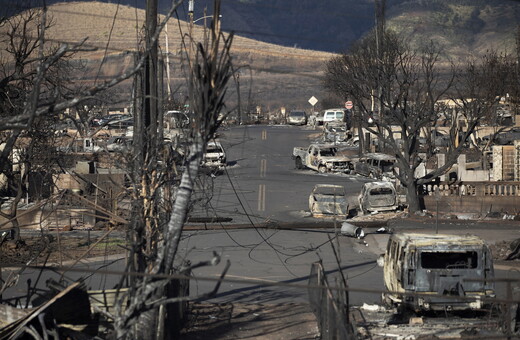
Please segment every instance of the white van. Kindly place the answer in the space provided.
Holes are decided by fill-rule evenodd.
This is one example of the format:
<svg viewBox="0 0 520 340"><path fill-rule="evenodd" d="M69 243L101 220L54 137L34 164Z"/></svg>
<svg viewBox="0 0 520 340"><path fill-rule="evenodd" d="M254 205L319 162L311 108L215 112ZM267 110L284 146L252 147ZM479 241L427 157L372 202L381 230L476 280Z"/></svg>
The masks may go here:
<svg viewBox="0 0 520 340"><path fill-rule="evenodd" d="M323 118L323 124L325 124L331 122L343 122L344 117L346 114L346 109L338 108L334 109L328 109L324 111Z"/></svg>

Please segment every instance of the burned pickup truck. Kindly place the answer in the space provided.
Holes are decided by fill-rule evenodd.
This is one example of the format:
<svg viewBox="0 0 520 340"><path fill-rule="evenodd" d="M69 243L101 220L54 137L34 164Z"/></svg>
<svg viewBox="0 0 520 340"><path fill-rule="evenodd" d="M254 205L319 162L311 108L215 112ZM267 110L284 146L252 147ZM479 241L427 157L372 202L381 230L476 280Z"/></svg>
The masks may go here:
<svg viewBox="0 0 520 340"><path fill-rule="evenodd" d="M307 148L299 147L295 147L293 153L292 157L295 161L295 165L297 169L309 168L317 171L320 173L335 172L350 173L353 168L353 163L350 157L339 155L337 146L326 144L312 144Z"/></svg>
<svg viewBox="0 0 520 340"><path fill-rule="evenodd" d="M383 294L383 301L389 305L396 305L417 311L434 311L479 310L484 309L488 303L484 299L495 297L494 283L488 281L494 279L494 270L491 252L483 240L476 236L468 235L450 235L406 233L394 233L389 239L383 261L377 260L384 268L384 282L388 293Z"/></svg>
<svg viewBox="0 0 520 340"><path fill-rule="evenodd" d="M348 216L349 208L348 200L343 186L339 185L325 184L316 184L313 189L309 197L309 208L313 217L322 217L333 216L346 218Z"/></svg>

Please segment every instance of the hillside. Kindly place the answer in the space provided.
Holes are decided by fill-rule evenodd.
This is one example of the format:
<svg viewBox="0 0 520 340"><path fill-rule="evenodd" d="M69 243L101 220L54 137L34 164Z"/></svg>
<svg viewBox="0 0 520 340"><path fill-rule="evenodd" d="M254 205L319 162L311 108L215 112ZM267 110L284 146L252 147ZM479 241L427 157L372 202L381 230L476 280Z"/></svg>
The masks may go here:
<svg viewBox="0 0 520 340"><path fill-rule="evenodd" d="M244 105L254 106L261 104L273 111L281 106L306 109L311 108L307 101L312 95L319 99L318 107L327 96L322 92L320 78L324 63L334 55L320 50L343 51L354 41L371 29L374 20L373 1L333 0L314 1L306 0L223 0L223 29L237 31L232 50L235 66L240 69L240 89ZM515 48L516 27L520 21L520 2L496 0L387 0L387 26L403 34L411 44L416 46L431 39L440 43L445 49L445 56L457 61L471 55L478 55L492 48L510 52ZM88 68L84 74L78 75L78 81L86 82L96 79L107 79L131 67L138 40L142 39L142 28L144 21L144 10L125 5L118 6L111 3L87 1L83 2L59 2L49 7L54 23L47 36L56 41L77 42L88 36L86 47L96 47L96 51L82 53L75 58ZM174 88L182 82L181 59L181 37L188 32L188 25L184 20L170 19L168 27L170 62ZM213 0L196 0L196 18L202 17L204 7L210 12ZM197 39L202 39L202 20L195 25L194 33ZM104 55L105 46L108 46L105 64L98 74L99 64ZM123 96L129 92L129 82L124 89L116 91ZM180 18L187 12L187 2L179 11ZM293 46L304 46L308 49L279 46L272 42ZM165 34L161 38L161 49L165 50ZM160 0L161 7L164 12L167 2ZM230 92L233 99L236 86L232 86ZM8 0L0 0L4 5ZM254 40L243 36L252 36Z"/></svg>
<svg viewBox="0 0 520 340"><path fill-rule="evenodd" d="M406 1L391 7L387 14L389 18L387 22L388 27L400 33L409 40L411 44L417 46L426 41L433 40L440 44L445 50L445 54L456 61L463 59L471 55L480 55L491 49L511 53L515 51L516 45L515 41L518 27L520 23L520 1L508 1L488 0L484 1L472 0L453 0L449 1L431 0L429 1Z"/></svg>
<svg viewBox="0 0 520 340"><path fill-rule="evenodd" d="M73 43L88 38L84 47L97 49L79 54L73 57L87 67L86 71L79 76L78 82L85 83L96 79L109 79L131 67L138 40L142 38L141 31L145 18L145 12L131 7L97 2L56 3L48 8L54 24L47 33L47 38L52 41ZM244 107L249 103L254 106L261 104L270 109L275 110L281 106L292 108L311 108L307 101L313 95L322 99L320 78L324 63L333 55L329 53L293 48L288 48L235 36L232 51L235 68L240 69L240 90ZM181 37L189 32L187 22L170 19L168 26L170 61L173 89L183 83L184 75L180 67L182 59L181 46ZM123 97L130 97L130 81L125 87L117 91ZM203 30L201 26L195 26L194 31L195 38L202 40ZM106 62L98 74L99 64L105 53L105 46L108 46ZM161 34L160 47L164 52L166 43L165 35ZM236 86L232 84L229 92L234 99ZM181 97L182 87L176 96Z"/></svg>

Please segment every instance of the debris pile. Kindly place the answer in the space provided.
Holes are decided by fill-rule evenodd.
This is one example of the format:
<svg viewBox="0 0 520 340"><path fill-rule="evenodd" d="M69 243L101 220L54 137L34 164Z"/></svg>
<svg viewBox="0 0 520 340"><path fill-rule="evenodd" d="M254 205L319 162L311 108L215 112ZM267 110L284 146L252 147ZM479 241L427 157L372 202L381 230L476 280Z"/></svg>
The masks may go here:
<svg viewBox="0 0 520 340"><path fill-rule="evenodd" d="M520 239L516 239L512 241L501 241L494 244L490 246L495 260L509 260L507 261L516 260L520 260Z"/></svg>

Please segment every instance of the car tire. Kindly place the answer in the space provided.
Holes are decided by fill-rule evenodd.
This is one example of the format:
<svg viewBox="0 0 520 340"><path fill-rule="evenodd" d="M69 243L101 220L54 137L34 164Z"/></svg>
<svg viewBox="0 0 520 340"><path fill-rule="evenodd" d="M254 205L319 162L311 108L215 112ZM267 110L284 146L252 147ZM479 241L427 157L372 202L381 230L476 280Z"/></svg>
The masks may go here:
<svg viewBox="0 0 520 340"><path fill-rule="evenodd" d="M296 169L303 169L303 165L302 160L300 157L297 157L295 160L295 165Z"/></svg>
<svg viewBox="0 0 520 340"><path fill-rule="evenodd" d="M319 173L323 174L327 173L327 169L326 167L322 165L323 166L319 166L318 171Z"/></svg>

